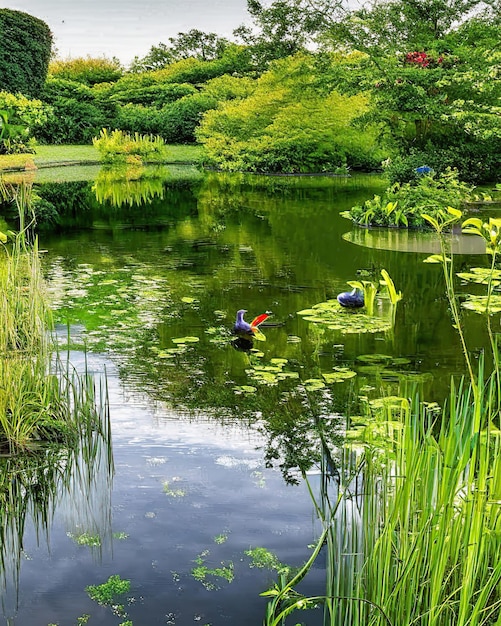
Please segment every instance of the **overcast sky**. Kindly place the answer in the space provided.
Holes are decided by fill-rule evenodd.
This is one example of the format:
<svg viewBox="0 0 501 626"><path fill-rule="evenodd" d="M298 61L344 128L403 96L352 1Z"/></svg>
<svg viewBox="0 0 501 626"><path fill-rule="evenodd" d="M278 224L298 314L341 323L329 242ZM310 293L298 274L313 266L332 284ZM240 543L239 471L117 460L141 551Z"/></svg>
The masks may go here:
<svg viewBox="0 0 501 626"><path fill-rule="evenodd" d="M69 57L94 56L118 57L125 66L136 56L144 56L152 46L160 42L168 43L168 38L193 28L229 37L235 28L249 19L246 0L16 0L0 6L25 12L44 20L51 29L59 57L65 59Z"/></svg>

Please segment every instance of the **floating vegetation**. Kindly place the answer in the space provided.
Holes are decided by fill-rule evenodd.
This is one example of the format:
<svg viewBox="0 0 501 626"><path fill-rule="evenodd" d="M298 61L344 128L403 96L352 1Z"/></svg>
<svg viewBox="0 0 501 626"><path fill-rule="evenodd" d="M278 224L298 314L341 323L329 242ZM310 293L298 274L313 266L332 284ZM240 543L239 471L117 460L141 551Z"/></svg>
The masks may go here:
<svg viewBox="0 0 501 626"><path fill-rule="evenodd" d="M166 481L163 482L163 492L170 497L175 498L180 498L185 496L186 495L186 491L182 489L172 489L170 485L170 482L166 480ZM172 479L172 482L177 482L177 479Z"/></svg>
<svg viewBox="0 0 501 626"><path fill-rule="evenodd" d="M235 386L233 390L237 393L249 394L253 394L257 392L257 387L252 386L248 385L243 385L239 386Z"/></svg>
<svg viewBox="0 0 501 626"><path fill-rule="evenodd" d="M252 364L252 367L245 370L248 376L259 385L265 385L272 386L276 385L281 381L289 379L299 379L299 373L294 371L288 371L284 369L285 365L288 363L288 359L278 358L272 358L269 365ZM254 393L249 388L246 393ZM245 391L244 389L240 388L239 391Z"/></svg>
<svg viewBox="0 0 501 626"><path fill-rule="evenodd" d="M86 587L86 591L91 599L100 605L110 607L115 615L122 617L127 617L123 604L119 604L120 597L128 593L131 586L130 580L125 579L121 579L119 575L112 575L106 582L99 585L91 585Z"/></svg>
<svg viewBox="0 0 501 626"><path fill-rule="evenodd" d="M191 336L187 336L186 337L176 338L172 338L172 343L184 345L182 344L196 343L200 341L199 337Z"/></svg>
<svg viewBox="0 0 501 626"><path fill-rule="evenodd" d="M220 589L216 579L221 579L225 580L229 583L233 582L234 578L234 565L232 561L226 563L221 561L220 566L210 568L206 564L206 559L210 554L208 550L205 550L195 558L196 567L193 568L191 573L194 579L202 583L205 589L210 591Z"/></svg>
<svg viewBox="0 0 501 626"><path fill-rule="evenodd" d="M280 573L288 573L290 570L289 566L283 564L273 552L263 547L255 547L244 551L245 555L251 559L249 566L251 568L268 569Z"/></svg>
<svg viewBox="0 0 501 626"><path fill-rule="evenodd" d="M501 312L501 295L480 296L468 294L466 300L462 302L462 307L464 308L480 314L489 314L489 315Z"/></svg>
<svg viewBox="0 0 501 626"><path fill-rule="evenodd" d="M67 536L74 540L77 545L93 547L100 547L102 544L102 540L99 535L95 535L85 532L79 535L72 533L68 532Z"/></svg>
<svg viewBox="0 0 501 626"><path fill-rule="evenodd" d="M332 372L326 372L322 373L322 377L327 384L340 383L355 377L356 376L356 372L346 367L334 367Z"/></svg>
<svg viewBox="0 0 501 626"><path fill-rule="evenodd" d="M219 545L223 544L224 543L228 540L229 533L230 532L226 531L224 532L219 534L214 537L214 542Z"/></svg>
<svg viewBox="0 0 501 626"><path fill-rule="evenodd" d="M501 270L493 268L487 268L475 267L466 272L461 272L457 273L458 277L467 282L469 282L486 285L490 284L493 285L497 285L501 283Z"/></svg>
<svg viewBox="0 0 501 626"><path fill-rule="evenodd" d="M359 310L355 311L344 308L334 299L329 300L316 304L312 308L302 310L297 313L306 321L325 326L330 330L336 330L340 331L344 334L385 332L392 328L392 320L380 317L367 315Z"/></svg>

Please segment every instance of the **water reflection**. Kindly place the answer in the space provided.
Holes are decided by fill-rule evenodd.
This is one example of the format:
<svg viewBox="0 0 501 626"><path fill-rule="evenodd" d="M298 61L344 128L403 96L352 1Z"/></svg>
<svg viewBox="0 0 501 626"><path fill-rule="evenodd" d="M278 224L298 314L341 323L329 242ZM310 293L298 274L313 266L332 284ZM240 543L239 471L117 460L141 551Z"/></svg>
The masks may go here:
<svg viewBox="0 0 501 626"><path fill-rule="evenodd" d="M425 397L438 401L446 392L451 374L464 372L457 336L450 324L440 267L421 263L425 254L357 245L343 237L348 225L339 213L384 187L386 182L369 177L339 179L290 177L286 179L212 173L201 179L165 182L162 196L154 193L142 206L99 204L90 187L82 190L86 210L59 208L70 226L70 211L78 213L77 228L43 238L47 252L44 263L58 322L77 330L68 346L106 352L116 361L121 383L114 416L123 481L115 493L123 508L115 513L121 524L132 529L133 538L119 561L128 576L131 570L142 583L149 603L136 614L168 615L177 611L177 623L190 623L204 614L242 622L242 598L254 597L245 574L222 599L200 597L189 574L193 562L225 524L235 530L235 544L256 545L279 540L288 560L303 561L309 539L299 546L285 537L293 520L304 532L306 514L296 521L304 475L316 473L329 480L330 501L335 500L339 482L349 486L349 476L338 476L338 459L325 453L338 447L344 433L345 415L358 415L360 392L369 397L383 386L388 396L418 386ZM349 334L304 320L298 312L335 297L352 279L378 280L384 267L403 294L391 332ZM237 309L248 309L250 315L271 309L275 326L266 329L266 341L236 345L231 332ZM357 552L358 484L350 510L339 509L339 530L353 524L350 540ZM485 346L485 330L466 312L467 331L473 346ZM250 457L259 478L236 471ZM148 398L147 408L131 406L130 398L139 393ZM236 558L228 546L218 548L218 560ZM265 476L274 486L266 493L255 485ZM231 447L244 446L243 460L231 453ZM70 192L52 188L54 199ZM470 265L471 257L461 256L458 264ZM262 616L261 607L253 603L251 608ZM256 624L256 614L245 623ZM174 497L184 489L186 497Z"/></svg>
<svg viewBox="0 0 501 626"><path fill-rule="evenodd" d="M20 574L23 560L28 557L24 552L24 538L28 529L36 534L38 544L46 544L48 550L52 521L56 510L63 514L68 534L77 541L93 538L91 545L97 559L101 557L102 551L111 549L111 496L113 468L109 422L106 405L98 409L102 416L99 426L95 423L80 433L80 440L70 449L55 447L44 448L30 455L6 456L0 458L0 592L4 616L13 624L18 607Z"/></svg>
<svg viewBox="0 0 501 626"><path fill-rule="evenodd" d="M115 353L122 362L122 373L150 390L156 398L196 407L251 407L260 411L259 400L236 394L236 387L255 386L246 355L254 349L262 353L262 366L270 366L273 358L286 359L302 381L318 378L337 367L355 367L363 384L375 385L369 376L382 374L357 363L358 355L377 353L408 360L383 374L389 379L435 372L433 392L444 393L451 373L462 373L463 364L454 330L450 328L440 269L422 263L423 255L354 245L345 239L346 221L338 214L385 183L372 177L338 179L290 177L286 179L212 173L194 183L179 180L166 183L162 199L157 197L141 208L88 202L86 224L94 229L43 239L48 251L45 265L60 322L84 325L86 346ZM375 333L372 337L321 328L297 317L297 312L334 297L360 275L376 283L385 267L404 296L398 311L393 333ZM277 326L266 332L267 341L251 347L231 343L230 331L236 310L243 307L254 313L271 309ZM474 320L469 326L475 345L485 345L485 336ZM258 398L273 394L269 384L260 383ZM178 341L187 336L197 336L198 342L192 345ZM287 392L292 382L279 383Z"/></svg>

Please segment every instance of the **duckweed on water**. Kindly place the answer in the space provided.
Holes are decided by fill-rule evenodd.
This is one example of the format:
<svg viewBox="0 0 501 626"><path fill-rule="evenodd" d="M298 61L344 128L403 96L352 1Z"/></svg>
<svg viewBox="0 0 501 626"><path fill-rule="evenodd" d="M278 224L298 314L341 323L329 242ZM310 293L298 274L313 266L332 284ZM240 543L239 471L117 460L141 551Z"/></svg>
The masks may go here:
<svg viewBox="0 0 501 626"><path fill-rule="evenodd" d="M172 489L169 481L164 481L163 486L163 492L167 495L173 498L178 498L183 497L186 495L186 491L182 489Z"/></svg>

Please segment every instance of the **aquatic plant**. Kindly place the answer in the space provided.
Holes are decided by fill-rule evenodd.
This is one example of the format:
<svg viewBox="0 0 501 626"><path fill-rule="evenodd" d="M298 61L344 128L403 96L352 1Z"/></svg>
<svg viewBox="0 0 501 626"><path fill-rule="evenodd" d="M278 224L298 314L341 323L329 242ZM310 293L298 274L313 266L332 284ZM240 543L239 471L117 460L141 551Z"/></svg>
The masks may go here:
<svg viewBox="0 0 501 626"><path fill-rule="evenodd" d="M349 281L348 285L364 291L365 306L362 311L358 308L355 312L342 306L335 298L314 305L308 309L304 309L298 312L306 321L322 325L331 330L340 330L343 334L360 333L372 333L390 331L395 322L396 306L402 297L402 293L397 291L391 278L386 270L382 268L381 272L382 278L381 285L386 287L386 291L391 305L388 315L374 315L374 304L377 292L377 286L371 281Z"/></svg>
<svg viewBox="0 0 501 626"><path fill-rule="evenodd" d="M123 579L118 575L113 575L105 582L98 585L90 585L85 588L90 598L102 606L107 606L111 607L114 613L122 617L127 617L123 605L118 603L121 596L129 592L131 585L130 580Z"/></svg>
<svg viewBox="0 0 501 626"><path fill-rule="evenodd" d="M437 175L433 172L421 176L413 182L401 184L397 183L387 188L382 195L377 194L371 199L366 200L362 205L355 205L348 211L342 213L343 217L350 219L357 224L366 226L417 228L424 229L428 224L422 213L426 213L433 218L448 205L458 210L469 198L473 188L458 179L457 171L449 168L443 172Z"/></svg>
<svg viewBox="0 0 501 626"><path fill-rule="evenodd" d="M132 135L120 130L114 130L110 132L106 129L102 129L99 136L93 138L93 144L99 152L101 160L106 163L125 162L131 165L140 165L144 162L163 162L166 160L167 148L164 141L160 136L148 135L142 135L136 132Z"/></svg>
<svg viewBox="0 0 501 626"><path fill-rule="evenodd" d="M36 237L30 244L32 226L34 221L31 205L31 188L24 185L16 186L6 185L0 181L0 195L15 203L18 209L20 229L18 233L9 232L9 241L2 243L0 262L0 364L0 447L12 453L36 447L42 442L63 442L67 444L78 439L79 430L95 426L100 420L94 401L93 386L85 373L79 376L59 360L55 346L49 332L52 323L48 300L40 264L40 254Z"/></svg>

